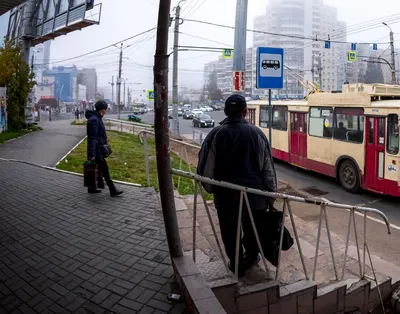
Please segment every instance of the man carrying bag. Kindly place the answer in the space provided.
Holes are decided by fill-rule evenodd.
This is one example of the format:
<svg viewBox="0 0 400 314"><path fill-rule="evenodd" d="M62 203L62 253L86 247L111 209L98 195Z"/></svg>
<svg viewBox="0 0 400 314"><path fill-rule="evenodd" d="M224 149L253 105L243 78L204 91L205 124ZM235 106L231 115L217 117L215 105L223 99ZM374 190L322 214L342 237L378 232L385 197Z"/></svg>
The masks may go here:
<svg viewBox="0 0 400 314"><path fill-rule="evenodd" d="M117 190L112 180L111 180L107 163L105 159L112 153L111 147L108 142L105 127L102 119L107 111L108 107L107 103L103 100L98 100L95 105L95 111L86 111L85 117L88 119L87 126L87 147L88 161L94 162L96 165L98 179L95 186L88 187L88 194L94 194L102 192L97 188L104 188L101 185L102 181L103 176L109 188L111 197L122 195L123 191Z"/></svg>

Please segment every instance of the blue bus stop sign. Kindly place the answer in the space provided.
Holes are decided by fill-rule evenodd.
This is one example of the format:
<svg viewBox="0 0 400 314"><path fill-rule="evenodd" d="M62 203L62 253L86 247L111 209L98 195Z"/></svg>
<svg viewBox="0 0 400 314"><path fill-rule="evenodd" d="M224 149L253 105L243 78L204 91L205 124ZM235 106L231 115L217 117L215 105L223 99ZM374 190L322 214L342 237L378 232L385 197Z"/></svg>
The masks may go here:
<svg viewBox="0 0 400 314"><path fill-rule="evenodd" d="M281 48L277 48L259 47L257 51L257 76L256 87L259 89L283 89L283 79L284 57L284 50Z"/></svg>

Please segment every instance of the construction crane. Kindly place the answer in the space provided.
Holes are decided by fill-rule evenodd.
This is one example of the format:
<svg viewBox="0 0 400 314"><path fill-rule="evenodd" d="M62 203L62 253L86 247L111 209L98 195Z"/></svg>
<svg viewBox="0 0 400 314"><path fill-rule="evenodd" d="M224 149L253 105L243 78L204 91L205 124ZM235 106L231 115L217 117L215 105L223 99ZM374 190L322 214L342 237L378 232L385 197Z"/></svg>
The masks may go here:
<svg viewBox="0 0 400 314"><path fill-rule="evenodd" d="M323 92L319 87L318 85L308 80L307 80L302 76L301 75L290 68L286 66L284 67L288 70L288 75L289 75L296 80L304 87L307 92L307 96L305 96L305 99L308 99L308 96L315 93L319 93Z"/></svg>

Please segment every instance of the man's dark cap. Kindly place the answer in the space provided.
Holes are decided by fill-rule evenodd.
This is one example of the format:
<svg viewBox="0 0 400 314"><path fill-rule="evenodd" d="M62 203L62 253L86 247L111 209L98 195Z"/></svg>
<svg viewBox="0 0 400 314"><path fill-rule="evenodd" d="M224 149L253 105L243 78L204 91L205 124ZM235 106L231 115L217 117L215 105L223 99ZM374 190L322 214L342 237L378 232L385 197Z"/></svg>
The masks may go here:
<svg viewBox="0 0 400 314"><path fill-rule="evenodd" d="M247 106L246 100L243 96L236 94L234 94L227 98L225 102L225 104L224 111L227 116L238 116L242 114L245 110Z"/></svg>
<svg viewBox="0 0 400 314"><path fill-rule="evenodd" d="M108 109L108 104L103 100L99 100L95 103L95 107L96 111L99 111L103 109Z"/></svg>

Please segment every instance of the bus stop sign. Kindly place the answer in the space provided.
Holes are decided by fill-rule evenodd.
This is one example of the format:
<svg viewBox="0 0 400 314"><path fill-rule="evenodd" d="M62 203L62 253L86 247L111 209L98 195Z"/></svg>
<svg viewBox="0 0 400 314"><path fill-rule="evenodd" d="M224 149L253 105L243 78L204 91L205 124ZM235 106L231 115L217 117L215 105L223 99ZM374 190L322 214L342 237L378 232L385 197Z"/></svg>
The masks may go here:
<svg viewBox="0 0 400 314"><path fill-rule="evenodd" d="M282 48L275 48L259 47L257 51L257 78L256 87L259 89L282 89L283 87L284 52Z"/></svg>

